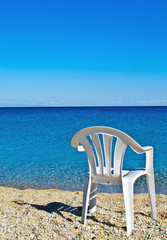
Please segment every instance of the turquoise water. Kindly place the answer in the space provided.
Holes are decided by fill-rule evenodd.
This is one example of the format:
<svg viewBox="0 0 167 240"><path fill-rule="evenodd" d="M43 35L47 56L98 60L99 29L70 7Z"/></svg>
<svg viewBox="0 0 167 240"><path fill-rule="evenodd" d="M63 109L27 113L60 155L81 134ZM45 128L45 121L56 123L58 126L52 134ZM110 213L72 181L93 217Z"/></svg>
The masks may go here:
<svg viewBox="0 0 167 240"><path fill-rule="evenodd" d="M167 107L74 107L66 108L0 108L0 186L8 186L20 188L57 188L65 190L82 190L84 177L87 172L87 161L85 153L80 153L75 149L71 147L71 139L76 132L83 128L96 125L116 128L128 134L138 142L142 146L150 145L154 147L154 164L156 187L156 193L167 193L167 149L166 145L167 141ZM130 148L126 150L124 165L125 168L140 167L144 166L145 158L144 154L140 155L136 154ZM147 192L144 176L136 183L135 192ZM100 186L98 191L121 192L121 187L113 186L107 188Z"/></svg>

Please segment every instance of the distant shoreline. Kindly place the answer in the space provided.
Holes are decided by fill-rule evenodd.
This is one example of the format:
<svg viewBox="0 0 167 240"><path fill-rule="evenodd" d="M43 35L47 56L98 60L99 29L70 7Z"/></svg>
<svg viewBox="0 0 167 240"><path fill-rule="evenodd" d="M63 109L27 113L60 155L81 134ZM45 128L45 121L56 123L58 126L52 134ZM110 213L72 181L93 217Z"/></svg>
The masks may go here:
<svg viewBox="0 0 167 240"><path fill-rule="evenodd" d="M129 106L0 106L0 109L7 108L167 108L167 106L160 105L150 106L149 105L145 106L135 106L131 105Z"/></svg>

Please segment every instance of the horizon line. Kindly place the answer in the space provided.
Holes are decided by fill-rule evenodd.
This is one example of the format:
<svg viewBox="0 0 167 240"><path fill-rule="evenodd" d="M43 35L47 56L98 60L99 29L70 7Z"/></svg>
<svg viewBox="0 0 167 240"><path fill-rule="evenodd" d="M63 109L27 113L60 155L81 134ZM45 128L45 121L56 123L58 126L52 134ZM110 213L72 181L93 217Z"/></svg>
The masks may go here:
<svg viewBox="0 0 167 240"><path fill-rule="evenodd" d="M111 106L107 105L95 105L97 106L90 105L90 106L85 105L77 106L79 105L69 106L49 106L45 105L47 106L0 106L0 108L94 108L99 107L97 108L104 107L108 107L108 108L112 107L117 108L122 107L120 108L127 107L147 107L145 108L150 107L167 107L167 105L122 105L118 106L110 105Z"/></svg>

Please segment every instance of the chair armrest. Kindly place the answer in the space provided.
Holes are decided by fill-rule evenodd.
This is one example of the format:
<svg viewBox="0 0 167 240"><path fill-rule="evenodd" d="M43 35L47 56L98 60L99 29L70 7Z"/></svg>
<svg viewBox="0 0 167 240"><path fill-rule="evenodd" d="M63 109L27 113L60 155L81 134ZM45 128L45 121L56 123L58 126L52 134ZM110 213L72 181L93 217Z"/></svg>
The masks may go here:
<svg viewBox="0 0 167 240"><path fill-rule="evenodd" d="M78 145L77 150L80 152L84 152L85 150L83 146L82 145Z"/></svg>
<svg viewBox="0 0 167 240"><path fill-rule="evenodd" d="M153 173L154 169L153 171L153 147L149 146L145 147L142 148L145 150L146 156L146 169L147 173Z"/></svg>
<svg viewBox="0 0 167 240"><path fill-rule="evenodd" d="M151 146L146 146L144 147L143 148L144 152L148 151L154 148Z"/></svg>
<svg viewBox="0 0 167 240"><path fill-rule="evenodd" d="M141 154L145 153L146 155L146 169L147 173L153 173L154 169L153 171L153 147L151 146L144 146L146 147L142 147L141 146L140 151L138 151L134 150L139 154Z"/></svg>

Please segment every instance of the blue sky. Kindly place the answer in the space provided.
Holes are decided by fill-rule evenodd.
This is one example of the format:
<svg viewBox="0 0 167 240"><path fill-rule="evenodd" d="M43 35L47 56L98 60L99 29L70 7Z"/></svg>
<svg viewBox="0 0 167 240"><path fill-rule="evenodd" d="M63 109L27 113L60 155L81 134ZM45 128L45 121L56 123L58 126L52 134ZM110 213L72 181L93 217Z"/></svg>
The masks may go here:
<svg viewBox="0 0 167 240"><path fill-rule="evenodd" d="M87 1L65 0L59 1L53 0L41 1L37 0L22 1L2 0L0 10L0 106L86 106L103 105L107 106L134 105L167 105L167 0L151 1L152 0L130 1L119 0Z"/></svg>

